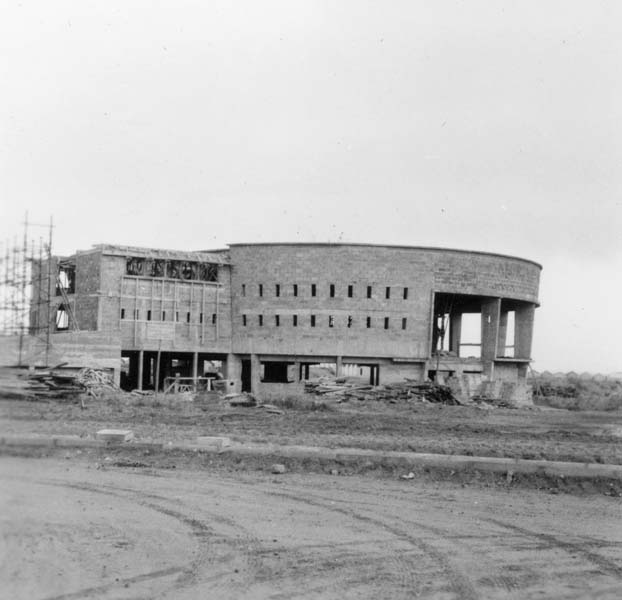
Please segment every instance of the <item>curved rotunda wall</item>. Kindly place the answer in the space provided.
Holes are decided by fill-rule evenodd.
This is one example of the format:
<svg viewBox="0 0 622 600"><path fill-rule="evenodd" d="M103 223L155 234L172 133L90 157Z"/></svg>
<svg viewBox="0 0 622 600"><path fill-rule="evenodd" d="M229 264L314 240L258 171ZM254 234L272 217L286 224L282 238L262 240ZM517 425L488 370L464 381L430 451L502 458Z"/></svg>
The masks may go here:
<svg viewBox="0 0 622 600"><path fill-rule="evenodd" d="M537 304L540 265L523 259L476 252L428 248L335 244L231 244L233 353L315 355L361 357L397 357L424 358L429 356L432 292L468 294L515 300Z"/></svg>

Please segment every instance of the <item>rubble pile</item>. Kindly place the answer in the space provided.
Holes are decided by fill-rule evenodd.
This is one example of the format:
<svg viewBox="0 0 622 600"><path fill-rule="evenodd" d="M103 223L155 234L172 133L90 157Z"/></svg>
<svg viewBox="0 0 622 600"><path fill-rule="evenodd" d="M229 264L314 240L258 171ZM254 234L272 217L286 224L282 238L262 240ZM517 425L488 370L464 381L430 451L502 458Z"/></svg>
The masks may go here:
<svg viewBox="0 0 622 600"><path fill-rule="evenodd" d="M344 402L350 400L395 401L402 400L421 401L451 405L459 405L460 403L454 396L450 388L430 381L423 382L406 379L402 382L373 386L369 384L364 384L349 382L344 378L330 379L326 377L319 380L305 382L305 392L330 398L334 398L337 402Z"/></svg>

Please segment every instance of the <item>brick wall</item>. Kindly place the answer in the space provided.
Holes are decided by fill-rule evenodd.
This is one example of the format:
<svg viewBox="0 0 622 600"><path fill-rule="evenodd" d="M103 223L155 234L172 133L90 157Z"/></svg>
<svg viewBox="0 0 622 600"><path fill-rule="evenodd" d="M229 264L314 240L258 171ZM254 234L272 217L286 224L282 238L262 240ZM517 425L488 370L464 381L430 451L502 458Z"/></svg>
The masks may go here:
<svg viewBox="0 0 622 600"><path fill-rule="evenodd" d="M345 245L233 245L231 249L233 297L233 351L237 353L269 353L311 355L319 354L352 356L425 358L429 352L431 299L433 291L499 296L536 301L540 268L531 262L485 254L423 249ZM372 287L372 298L367 298L367 286ZM311 315L315 315L316 327L311 327ZM312 284L316 285L316 297L311 294ZM353 297L348 297L348 286L352 286ZM294 314L298 320L298 327L293 326ZM352 317L352 326L347 328L348 317ZM298 296L294 295L294 284L298 285ZM390 298L386 297L386 287L390 287ZM263 326L259 325L259 315L263 315ZM389 327L385 330L385 318L389 318ZM404 299L404 288L408 288L408 297ZM406 329L402 329L402 319L406 319ZM275 291L277 283L280 287L278 298ZM371 318L371 327L367 328L367 318ZM332 298L330 284L335 286ZM263 296L259 291L260 283L263 287ZM277 326L276 314L281 321ZM246 314L246 327L242 322Z"/></svg>

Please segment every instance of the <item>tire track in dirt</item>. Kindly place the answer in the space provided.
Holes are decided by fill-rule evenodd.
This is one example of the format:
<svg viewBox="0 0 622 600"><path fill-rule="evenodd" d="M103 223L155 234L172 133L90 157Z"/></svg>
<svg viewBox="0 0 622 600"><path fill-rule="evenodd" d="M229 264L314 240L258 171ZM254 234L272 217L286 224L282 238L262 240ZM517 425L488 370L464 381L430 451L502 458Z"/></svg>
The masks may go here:
<svg viewBox="0 0 622 600"><path fill-rule="evenodd" d="M619 579L622 580L622 565L615 562L599 554L585 548L586 545L591 545L590 543L584 544L562 540L558 537L552 534L542 533L534 531L496 519L490 518L485 519L485 520L498 526L514 532L526 537L535 539L546 543L546 547L551 548L559 548L571 554L580 554L590 562L599 567L602 571Z"/></svg>
<svg viewBox="0 0 622 600"><path fill-rule="evenodd" d="M247 587L253 580L252 575L257 570L262 547L259 541L251 535L234 520L220 514L207 512L204 506L192 509L206 514L212 521L226 524L240 534L240 538L236 539L216 532L212 527L208 527L202 520L189 516L177 509L181 506L189 508L183 501L132 488L106 484L96 486L80 483L55 483L56 485L104 494L127 500L178 520L190 527L198 545L198 554L189 566L182 571L176 581L176 591L210 583L210 591L215 592L220 586L229 592L234 582L230 580L225 583L224 579L233 574L237 574L238 586ZM209 575L205 571L219 563L224 563L233 557L215 551L219 543L236 553L232 559L241 559L242 563L238 569ZM174 504L175 509L161 505ZM168 593L163 591L160 595ZM151 600L156 596L150 596Z"/></svg>
<svg viewBox="0 0 622 600"><path fill-rule="evenodd" d="M268 490L264 490L265 494L277 497L284 498L326 510L342 514L354 520L378 527L390 532L397 538L407 542L427 555L432 557L442 569L443 573L447 579L454 594L462 600L475 600L480 597L477 592L465 574L452 564L447 556L428 543L416 537L405 532L401 529L380 519L367 516L350 508L345 508L333 505L295 493L280 492Z"/></svg>

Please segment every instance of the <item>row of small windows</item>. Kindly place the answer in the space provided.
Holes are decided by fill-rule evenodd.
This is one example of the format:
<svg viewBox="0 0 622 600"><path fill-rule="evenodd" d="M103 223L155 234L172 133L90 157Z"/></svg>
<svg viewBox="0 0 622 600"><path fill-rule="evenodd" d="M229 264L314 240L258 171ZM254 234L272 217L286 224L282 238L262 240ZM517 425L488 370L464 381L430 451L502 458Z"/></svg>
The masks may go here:
<svg viewBox="0 0 622 600"><path fill-rule="evenodd" d="M132 311L128 311L124 308L121 308L121 320L130 318L136 320L140 320L141 316L141 312L138 308ZM171 321L180 322L180 312L177 311L173 312L162 311L160 315L161 317L160 321ZM152 310L146 310L146 320L149 321L155 320L156 316ZM185 312L185 323L192 323L192 314L189 312ZM216 325L217 319L217 313L211 313L211 323ZM204 314L200 312L198 324L204 323ZM128 316L130 313L132 316Z"/></svg>
<svg viewBox="0 0 622 600"><path fill-rule="evenodd" d="M335 327L337 320L335 316L329 314L327 322L329 328ZM352 328L354 325L354 319L351 315L346 317L345 324L347 328ZM310 317L309 323L311 327L316 327L318 323L318 319L317 316L312 314ZM276 327L280 327L282 323L281 315L274 315L274 324ZM243 314L242 317L242 326L248 326L250 321L249 315ZM255 316L257 317L257 322L260 327L264 325L265 321L264 316L260 314ZM382 322L384 326L384 329L390 329L390 318L385 316ZM292 326L297 327L299 323L298 315L291 315L292 319ZM366 328L372 328L372 317L366 316L365 323ZM405 317L401 319L401 329L407 329L407 318Z"/></svg>
<svg viewBox="0 0 622 600"><path fill-rule="evenodd" d="M331 283L329 286L329 296L333 299L336 295L336 285ZM354 285L347 285L347 297L352 298L354 297ZM295 298L299 295L299 284L292 284L292 293ZM317 284L311 284L310 287L311 297L317 297ZM391 286L387 286L384 288L386 300L391 298L392 290ZM275 284L275 297L280 297L281 295L282 288L281 284ZM372 298L373 294L373 286L369 285L366 288L366 298ZM409 287L402 287L402 298L407 301L408 298ZM264 295L264 284L259 283L258 286L258 295L263 298ZM242 284L242 296L246 296L247 292L247 288L246 284Z"/></svg>

